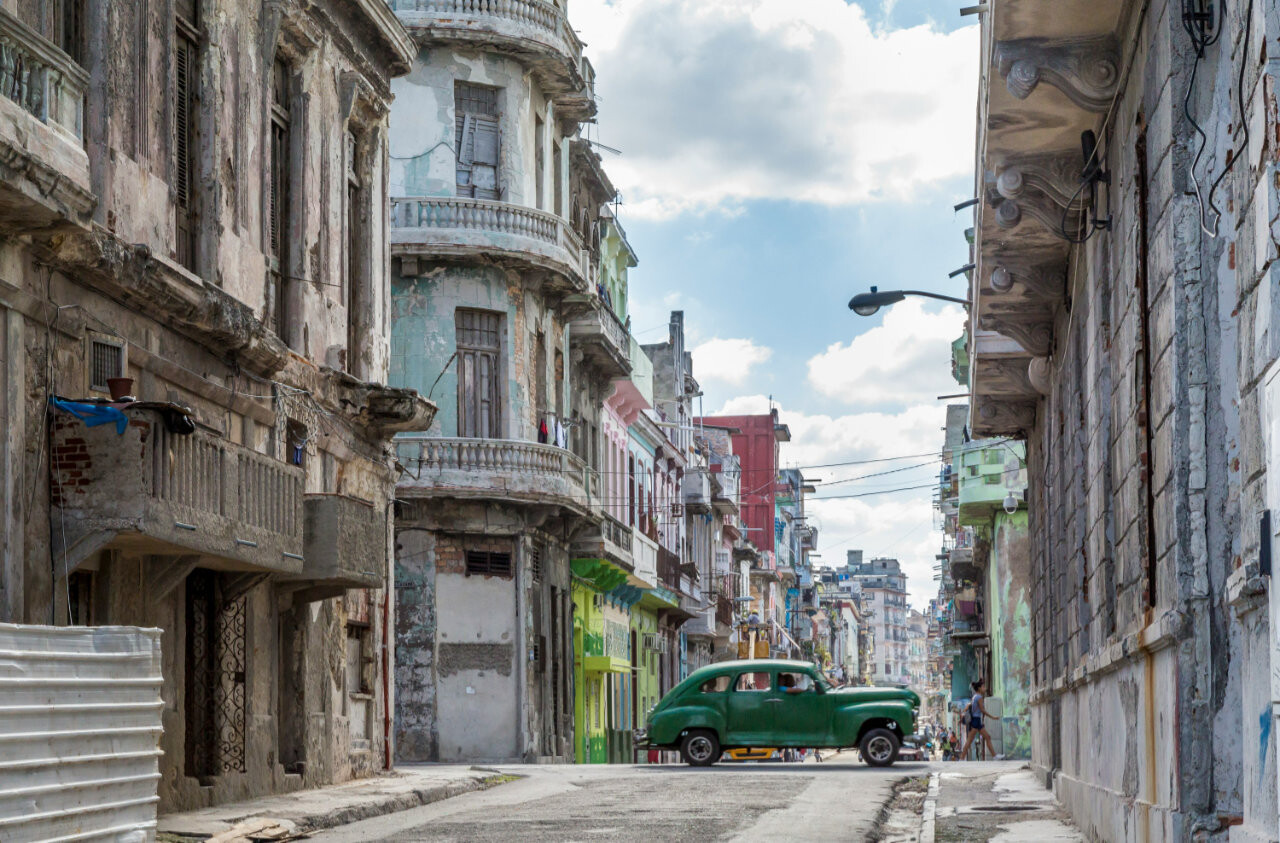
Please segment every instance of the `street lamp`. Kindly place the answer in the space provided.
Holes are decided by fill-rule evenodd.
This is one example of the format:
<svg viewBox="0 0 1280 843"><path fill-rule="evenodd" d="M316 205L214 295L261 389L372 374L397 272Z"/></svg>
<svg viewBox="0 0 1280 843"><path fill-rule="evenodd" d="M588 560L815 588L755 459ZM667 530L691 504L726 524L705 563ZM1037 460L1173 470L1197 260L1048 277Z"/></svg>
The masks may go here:
<svg viewBox="0 0 1280 843"><path fill-rule="evenodd" d="M971 303L967 300L923 291L908 290L879 292L877 287L872 286L870 292L857 295L852 298L849 303L848 307L860 316L872 316L882 307L902 302L907 296L921 296L963 305L967 307Z"/></svg>

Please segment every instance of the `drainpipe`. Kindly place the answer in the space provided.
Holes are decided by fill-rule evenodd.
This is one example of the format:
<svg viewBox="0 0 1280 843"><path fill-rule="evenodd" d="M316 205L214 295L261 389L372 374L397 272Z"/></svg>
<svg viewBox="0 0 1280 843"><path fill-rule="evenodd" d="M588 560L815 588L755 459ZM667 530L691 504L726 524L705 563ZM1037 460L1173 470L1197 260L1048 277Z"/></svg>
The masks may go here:
<svg viewBox="0 0 1280 843"><path fill-rule="evenodd" d="M392 733L392 701L390 675L393 668L389 645L389 629L392 620L391 595L394 590L394 548L395 534L393 524L394 491L393 500L387 504L387 519L385 528L389 535L390 542L384 563L387 569L382 608L382 667L384 719L384 769L389 771L393 769Z"/></svg>

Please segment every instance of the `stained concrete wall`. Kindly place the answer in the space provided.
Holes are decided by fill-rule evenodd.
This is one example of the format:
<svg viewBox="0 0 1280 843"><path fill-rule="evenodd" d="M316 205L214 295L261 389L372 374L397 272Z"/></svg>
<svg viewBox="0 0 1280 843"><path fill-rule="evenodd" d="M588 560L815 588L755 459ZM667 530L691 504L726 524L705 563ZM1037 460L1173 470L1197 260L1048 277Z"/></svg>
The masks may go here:
<svg viewBox="0 0 1280 843"><path fill-rule="evenodd" d="M327 365L369 380L385 378L387 364L385 188L386 109L400 31L382 27L353 3L277 4L257 15L228 0L202 0L195 204L198 210L194 272L176 265L172 85L174 58L172 3L87 3L84 69L90 74L83 132L93 190L92 213L36 232L7 217L0 255L0 321L4 322L3 384L7 433L0 468L4 489L21 490L4 509L4 589L0 620L67 624L67 581L52 579L46 401L50 395L101 398L89 383L88 350L94 337L124 342L127 374L139 399L188 405L200 427L270 457L286 457L286 422L299 421L312 434L304 448L307 492L340 493L370 501L381 514L391 489L383 435L341 400L351 382ZM185 768L186 618L183 583L161 596L154 587L173 559L171 550L134 545L89 553L78 571L80 623L137 624L162 628L165 706L160 810L167 811L346 779L381 767L383 698L376 693L369 748L352 747L346 721L347 602L338 597L287 610L295 586L271 579L248 590L245 769L199 783ZM293 213L286 234L296 260L289 268L291 317L278 338L267 326L271 297L265 254L269 69L278 48L290 57L296 79ZM364 249L358 257L359 312L348 314L345 131L357 132ZM294 645L306 691L289 727L282 723L281 658ZM355 318L364 342L348 355L348 320ZM370 619L374 664L379 664L380 620ZM24 15L37 3L5 4ZM286 644L284 616L298 638ZM286 770L284 756L306 762ZM227 564L211 556L201 564Z"/></svg>
<svg viewBox="0 0 1280 843"><path fill-rule="evenodd" d="M1029 434L1033 631L1034 637L1033 764L1054 771L1055 789L1089 836L1108 840L1189 839L1275 840L1274 713L1261 701L1273 691L1275 654L1251 643L1264 636L1266 587L1257 580L1258 512L1267 507L1268 467L1262 429L1271 420L1260 398L1261 377L1274 358L1271 221L1275 218L1274 150L1268 130L1275 110L1261 44L1277 31L1274 10L1243 4L1229 6L1221 46L1209 52L1199 69L1189 108L1210 137L1197 173L1203 193L1226 165L1225 151L1239 142L1235 96L1242 61L1251 145L1217 194L1224 213L1217 238L1204 233L1191 175L1195 135L1183 106L1194 60L1177 3L1128 4L1121 53L1132 58L1104 139L1113 228L1073 252L1071 307L1058 313L1053 385ZM1244 43L1245 13L1252 14L1250 42ZM1149 366L1150 405L1142 400ZM1147 298L1135 280L1146 274Z"/></svg>
<svg viewBox="0 0 1280 843"><path fill-rule="evenodd" d="M1012 759L1030 759L1031 739L1029 714L1030 678L1033 663L1030 608L1030 561L1028 549L1027 513L1023 511L1012 515L1002 512L994 514L991 532L991 549L987 571L986 606L989 618L991 674L987 693L1001 701L1000 725L1001 735L998 752Z"/></svg>

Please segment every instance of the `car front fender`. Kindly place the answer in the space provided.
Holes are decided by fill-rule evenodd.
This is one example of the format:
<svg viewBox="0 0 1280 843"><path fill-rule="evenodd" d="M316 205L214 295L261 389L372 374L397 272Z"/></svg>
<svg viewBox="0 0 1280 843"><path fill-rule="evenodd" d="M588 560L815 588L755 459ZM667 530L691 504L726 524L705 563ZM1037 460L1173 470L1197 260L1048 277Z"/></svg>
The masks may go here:
<svg viewBox="0 0 1280 843"><path fill-rule="evenodd" d="M835 721L836 736L840 746L855 746L865 723L872 720L888 720L897 724L900 736L904 737L912 733L915 727L915 709L907 701L888 700L865 703L852 703L837 710Z"/></svg>

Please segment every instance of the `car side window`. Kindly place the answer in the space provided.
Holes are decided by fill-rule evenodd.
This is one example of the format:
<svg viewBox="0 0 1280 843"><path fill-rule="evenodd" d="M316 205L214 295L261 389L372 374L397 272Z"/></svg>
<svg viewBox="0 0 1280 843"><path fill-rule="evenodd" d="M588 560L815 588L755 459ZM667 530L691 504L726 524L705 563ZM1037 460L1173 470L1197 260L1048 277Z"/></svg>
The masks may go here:
<svg viewBox="0 0 1280 843"><path fill-rule="evenodd" d="M699 688L699 693L720 693L724 692L729 688L730 682L730 677L726 675L722 675L706 680Z"/></svg>
<svg viewBox="0 0 1280 843"><path fill-rule="evenodd" d="M780 672L778 685L779 689L785 693L797 694L815 691L815 684L813 678L806 673L792 672Z"/></svg>
<svg viewBox="0 0 1280 843"><path fill-rule="evenodd" d="M746 692L762 692L771 690L771 675L767 672L757 672L740 674L735 687L735 691Z"/></svg>

